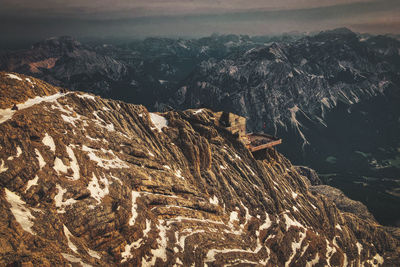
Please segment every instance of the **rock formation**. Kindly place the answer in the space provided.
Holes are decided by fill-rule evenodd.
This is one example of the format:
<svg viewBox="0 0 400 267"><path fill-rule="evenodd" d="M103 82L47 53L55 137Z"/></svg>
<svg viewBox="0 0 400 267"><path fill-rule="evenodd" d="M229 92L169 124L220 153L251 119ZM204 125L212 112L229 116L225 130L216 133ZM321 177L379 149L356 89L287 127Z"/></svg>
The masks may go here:
<svg viewBox="0 0 400 267"><path fill-rule="evenodd" d="M128 71L126 65L111 57L97 53L90 47L82 44L72 38L64 35L63 37L51 38L35 44L29 49L0 54L0 70L5 70L28 74L47 81L54 85L63 86L68 86L69 89L77 89L109 95L111 90L116 88L115 83L120 83L126 75Z"/></svg>
<svg viewBox="0 0 400 267"><path fill-rule="evenodd" d="M334 202L338 208L342 211L353 213L359 217L367 220L376 221L372 214L368 210L366 206L360 202L350 199L340 190L331 186L325 185L316 185L318 186L313 186L309 189L313 192L318 192L318 193L326 196L330 200Z"/></svg>
<svg viewBox="0 0 400 267"><path fill-rule="evenodd" d="M310 185L321 185L322 183L322 182L319 177L315 170L312 169L306 166L295 166L296 171L301 175L305 176L309 182L307 183Z"/></svg>
<svg viewBox="0 0 400 267"><path fill-rule="evenodd" d="M399 266L399 242L380 225L372 221L359 218L353 214L339 211L333 202L317 192L310 192L306 180L287 159L275 150L268 150L253 156L237 138L214 124L214 113L206 109L158 114L148 112L145 107L102 98L85 93L65 91L34 78L14 73L0 72L0 79L0 227L0 265L46 266L73 265L112 266L116 265L137 266L328 266ZM11 110L15 103L19 110Z"/></svg>

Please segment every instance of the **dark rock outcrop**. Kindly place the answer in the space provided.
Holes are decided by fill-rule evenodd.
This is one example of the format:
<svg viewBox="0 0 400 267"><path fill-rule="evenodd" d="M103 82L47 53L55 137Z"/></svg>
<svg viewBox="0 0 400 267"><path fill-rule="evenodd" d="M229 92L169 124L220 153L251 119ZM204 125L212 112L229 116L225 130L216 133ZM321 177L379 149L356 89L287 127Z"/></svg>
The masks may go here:
<svg viewBox="0 0 400 267"><path fill-rule="evenodd" d="M321 185L322 183L316 171L306 166L294 166L294 167L299 174L304 176L305 177L306 177L309 182L309 185Z"/></svg>
<svg viewBox="0 0 400 267"><path fill-rule="evenodd" d="M228 264L236 266L347 266L374 266L378 265L395 266L399 264L399 243L383 227L378 224L338 210L335 204L318 193L310 192L303 178L286 158L274 150L268 150L256 160L238 139L214 125L214 113L207 109L159 114L149 113L144 107L106 99L78 92L62 92L57 88L36 79L22 75L1 72L0 77L0 206L0 265L44 265L89 264L95 266L118 265L143 266L222 266ZM15 103L19 110L10 110Z"/></svg>

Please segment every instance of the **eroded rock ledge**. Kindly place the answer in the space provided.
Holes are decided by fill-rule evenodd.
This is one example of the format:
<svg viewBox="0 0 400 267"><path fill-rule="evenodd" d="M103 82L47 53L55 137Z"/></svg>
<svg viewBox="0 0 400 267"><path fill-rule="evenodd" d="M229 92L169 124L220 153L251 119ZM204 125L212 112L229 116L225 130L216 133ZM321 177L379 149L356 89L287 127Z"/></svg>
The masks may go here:
<svg viewBox="0 0 400 267"><path fill-rule="evenodd" d="M356 266L397 265L399 261L398 243L384 228L376 223L338 210L333 203L317 192L310 192L305 180L284 156L273 150L253 156L236 138L214 124L214 115L209 109L151 114L144 107L100 98L96 96L77 92L65 92L39 80L17 74L0 73L0 203L0 265L15 264L28 264L49 266L66 264L102 266L113 265L149 266L220 266L224 265L239 266ZM15 103L18 110L11 110Z"/></svg>

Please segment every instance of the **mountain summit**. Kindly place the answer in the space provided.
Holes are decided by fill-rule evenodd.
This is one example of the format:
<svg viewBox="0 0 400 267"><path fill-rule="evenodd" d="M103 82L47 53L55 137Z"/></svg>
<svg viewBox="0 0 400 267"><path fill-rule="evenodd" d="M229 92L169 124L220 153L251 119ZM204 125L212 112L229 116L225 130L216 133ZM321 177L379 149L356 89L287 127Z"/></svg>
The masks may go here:
<svg viewBox="0 0 400 267"><path fill-rule="evenodd" d="M215 113L207 109L191 110L159 114L149 113L145 107L102 98L86 93L65 91L34 78L14 73L0 72L0 211L0 265L14 264L27 266L38 265L51 266L68 264L90 266L120 265L143 266L219 266L228 264L234 266L394 266L400 264L398 241L372 219L360 219L355 214L339 211L334 204L318 192L311 192L309 182L284 156L272 149L253 154L231 133L215 124Z"/></svg>

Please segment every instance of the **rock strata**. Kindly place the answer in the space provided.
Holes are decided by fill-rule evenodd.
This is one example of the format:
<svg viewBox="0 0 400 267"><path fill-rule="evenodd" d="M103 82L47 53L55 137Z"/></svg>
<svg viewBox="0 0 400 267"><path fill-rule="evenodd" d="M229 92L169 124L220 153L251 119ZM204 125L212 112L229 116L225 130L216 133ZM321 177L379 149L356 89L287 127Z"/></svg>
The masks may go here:
<svg viewBox="0 0 400 267"><path fill-rule="evenodd" d="M0 265L49 266L70 265L97 266L225 266L394 266L399 265L399 242L379 224L339 210L334 203L319 193L310 191L304 178L286 158L275 150L268 150L253 156L237 138L214 124L214 113L207 109L157 114L148 112L145 107L101 98L90 94L63 91L39 80L19 74L0 72L0 211ZM19 110L10 110L15 103Z"/></svg>

